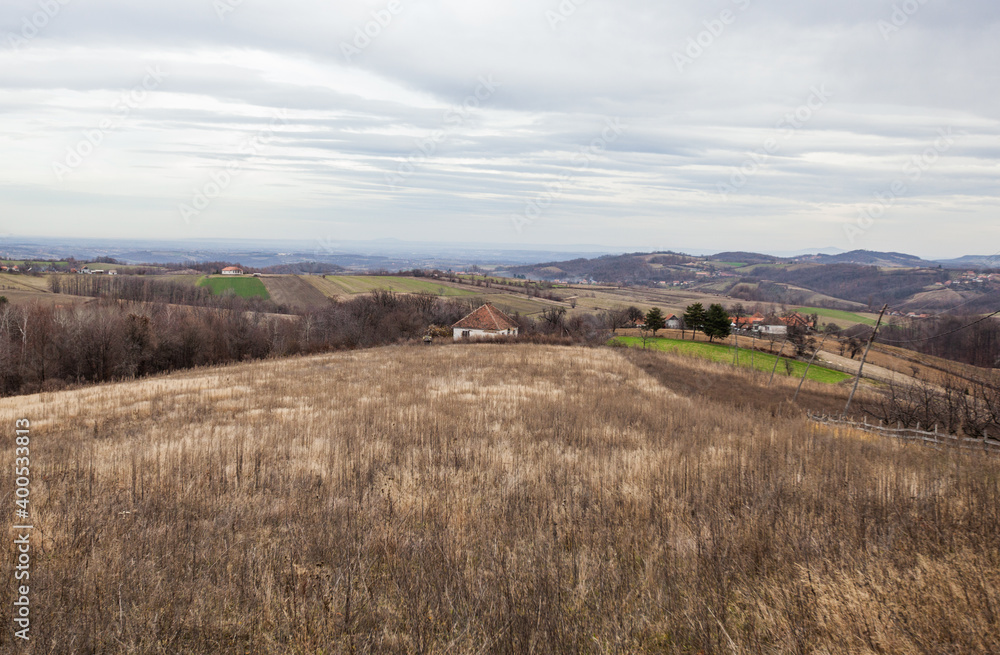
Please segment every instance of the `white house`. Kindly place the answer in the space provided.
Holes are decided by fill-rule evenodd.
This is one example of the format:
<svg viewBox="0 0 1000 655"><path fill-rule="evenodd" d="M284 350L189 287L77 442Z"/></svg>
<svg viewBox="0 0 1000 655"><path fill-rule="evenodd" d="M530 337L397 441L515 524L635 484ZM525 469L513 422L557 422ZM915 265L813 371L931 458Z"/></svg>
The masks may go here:
<svg viewBox="0 0 1000 655"><path fill-rule="evenodd" d="M483 305L453 325L453 332L454 340L458 341L464 339L489 339L518 335L518 326L512 319L492 305L488 303Z"/></svg>
<svg viewBox="0 0 1000 655"><path fill-rule="evenodd" d="M222 275L243 275L244 273L243 269L235 266L229 266L231 267L226 267L221 270Z"/></svg>
<svg viewBox="0 0 1000 655"><path fill-rule="evenodd" d="M759 328L760 334L765 335L786 335L788 331L788 326L783 324L779 325L765 325L761 324Z"/></svg>
<svg viewBox="0 0 1000 655"><path fill-rule="evenodd" d="M669 329L681 329L681 320L675 314L671 314L665 317L665 327Z"/></svg>

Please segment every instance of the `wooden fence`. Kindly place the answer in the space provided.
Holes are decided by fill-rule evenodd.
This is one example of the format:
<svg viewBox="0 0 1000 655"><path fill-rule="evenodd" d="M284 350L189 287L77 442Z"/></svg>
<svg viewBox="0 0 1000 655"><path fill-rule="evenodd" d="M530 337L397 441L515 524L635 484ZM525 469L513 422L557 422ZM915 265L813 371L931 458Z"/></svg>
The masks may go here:
<svg viewBox="0 0 1000 655"><path fill-rule="evenodd" d="M824 424L844 426L888 437L913 441L934 447L940 446L985 452L991 454L1000 455L1000 441L988 437L981 439L962 437L941 432L935 426L933 432L920 430L919 423L916 429L910 428L884 426L881 422L877 425L867 422L867 418L860 422L849 418L823 415L816 415L809 413L809 420Z"/></svg>

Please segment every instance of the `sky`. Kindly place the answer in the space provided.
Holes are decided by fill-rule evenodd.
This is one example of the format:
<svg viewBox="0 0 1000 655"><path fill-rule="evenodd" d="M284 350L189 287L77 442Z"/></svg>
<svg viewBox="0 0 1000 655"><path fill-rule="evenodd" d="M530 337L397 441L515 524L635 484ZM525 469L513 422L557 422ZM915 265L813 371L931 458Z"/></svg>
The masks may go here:
<svg viewBox="0 0 1000 655"><path fill-rule="evenodd" d="M3 0L0 17L0 236L171 239L235 238L315 240L317 244L369 239L520 244L600 244L609 248L783 251L824 247L900 251L934 259L1000 251L1000 4L993 0L847 0L819 3L785 0L380 0L329 3L316 0Z"/></svg>

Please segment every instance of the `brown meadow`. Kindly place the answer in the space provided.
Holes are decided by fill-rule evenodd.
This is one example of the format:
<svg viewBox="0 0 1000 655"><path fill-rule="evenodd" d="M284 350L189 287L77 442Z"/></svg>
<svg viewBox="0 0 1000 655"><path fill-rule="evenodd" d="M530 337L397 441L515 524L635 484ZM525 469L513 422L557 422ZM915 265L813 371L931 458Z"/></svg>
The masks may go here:
<svg viewBox="0 0 1000 655"><path fill-rule="evenodd" d="M769 389L764 376L663 353L634 353L616 349L520 345L468 345L443 347L391 347L194 370L157 378L0 400L0 425L6 426L0 484L13 511L13 420L32 420L33 640L22 652L51 653L573 653L925 653L1000 652L1000 463L994 458L933 450L812 424L788 400L796 381L779 380ZM798 404L820 410L842 403L846 390L808 383ZM0 623L11 626L14 551L11 538L0 543L5 591ZM0 642L12 649L6 626Z"/></svg>

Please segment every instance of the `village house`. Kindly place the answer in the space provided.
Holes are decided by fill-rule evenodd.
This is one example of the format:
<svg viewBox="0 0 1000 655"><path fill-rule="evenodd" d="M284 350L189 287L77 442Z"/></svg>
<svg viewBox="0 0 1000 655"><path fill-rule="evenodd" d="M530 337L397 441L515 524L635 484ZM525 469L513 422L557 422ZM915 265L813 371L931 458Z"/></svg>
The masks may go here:
<svg viewBox="0 0 1000 655"><path fill-rule="evenodd" d="M756 313L752 316L741 316L743 317L730 316L731 327L734 329L743 330L757 330L764 321L764 317L760 313Z"/></svg>
<svg viewBox="0 0 1000 655"><path fill-rule="evenodd" d="M234 266L230 266L222 269L221 274L224 275L244 275L244 270L238 267Z"/></svg>
<svg viewBox="0 0 1000 655"><path fill-rule="evenodd" d="M812 329L815 327L815 323L798 312L794 312L784 317L781 320L787 327L797 327L805 329Z"/></svg>
<svg viewBox="0 0 1000 655"><path fill-rule="evenodd" d="M681 329L681 319L674 314L670 314L665 317L665 327L668 329Z"/></svg>
<svg viewBox="0 0 1000 655"><path fill-rule="evenodd" d="M518 336L518 326L512 319L489 303L483 305L453 325L453 336L456 341L467 339L489 339L512 336Z"/></svg>
<svg viewBox="0 0 1000 655"><path fill-rule="evenodd" d="M788 331L788 326L783 324L777 325L762 324L759 328L759 333L762 335L786 335Z"/></svg>

